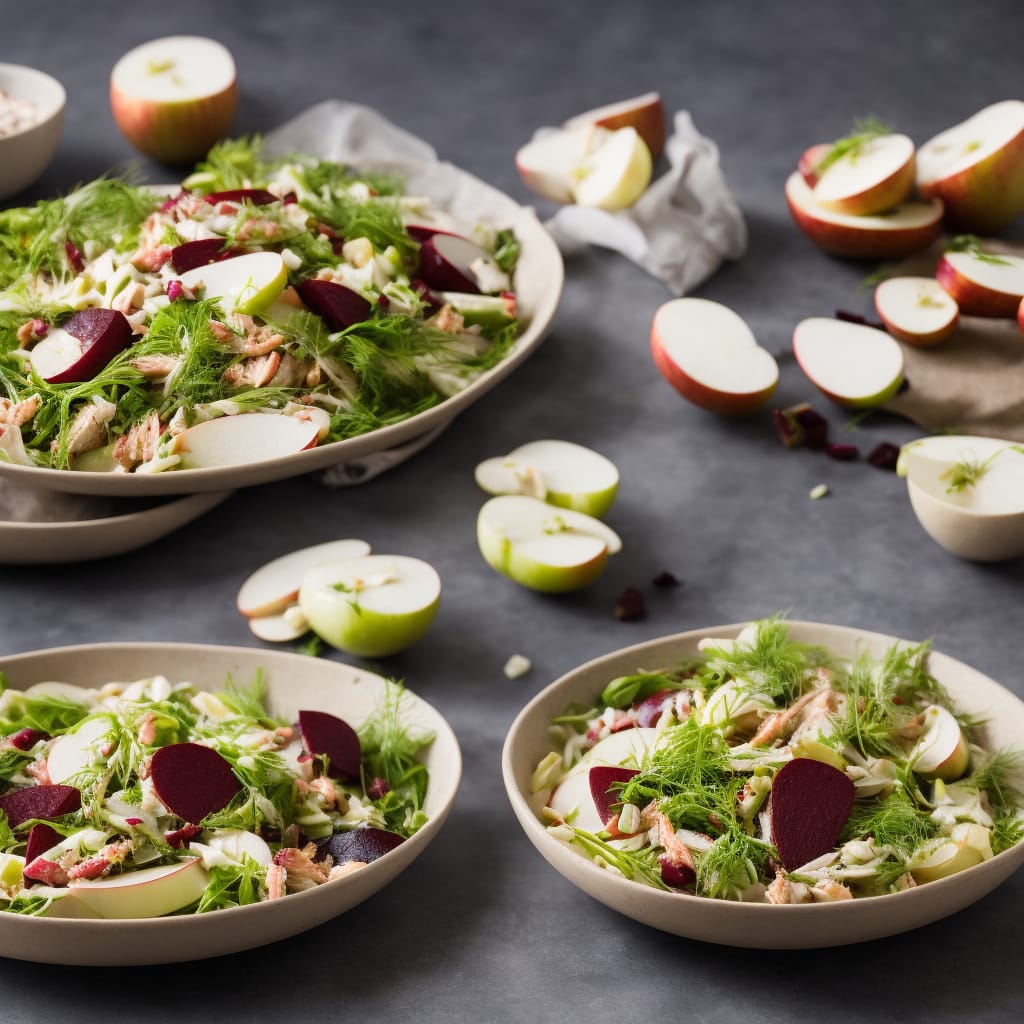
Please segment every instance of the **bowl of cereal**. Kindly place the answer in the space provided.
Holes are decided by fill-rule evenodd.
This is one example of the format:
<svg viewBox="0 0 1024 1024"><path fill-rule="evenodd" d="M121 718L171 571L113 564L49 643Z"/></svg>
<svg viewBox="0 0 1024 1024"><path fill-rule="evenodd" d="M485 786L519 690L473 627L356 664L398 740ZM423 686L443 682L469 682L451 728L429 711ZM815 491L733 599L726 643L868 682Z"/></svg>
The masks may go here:
<svg viewBox="0 0 1024 1024"><path fill-rule="evenodd" d="M0 200L13 196L31 185L42 173L53 157L61 136L66 98L64 87L50 75L32 68L0 62Z"/></svg>

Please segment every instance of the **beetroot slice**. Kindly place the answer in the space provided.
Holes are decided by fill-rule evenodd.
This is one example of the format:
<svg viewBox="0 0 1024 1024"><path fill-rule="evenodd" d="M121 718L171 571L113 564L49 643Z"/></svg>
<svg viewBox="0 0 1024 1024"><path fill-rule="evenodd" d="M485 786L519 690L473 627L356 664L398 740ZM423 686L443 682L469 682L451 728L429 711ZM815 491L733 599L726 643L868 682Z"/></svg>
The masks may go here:
<svg viewBox="0 0 1024 1024"><path fill-rule="evenodd" d="M208 815L224 808L242 788L229 763L215 750L197 743L179 743L160 748L154 753L151 763L151 777L157 797L174 814L188 823L198 824Z"/></svg>
<svg viewBox="0 0 1024 1024"><path fill-rule="evenodd" d="M421 244L419 255L419 277L433 290L479 294L480 289L469 265L478 258L487 258L488 252L470 240L454 234L435 234Z"/></svg>
<svg viewBox="0 0 1024 1024"><path fill-rule="evenodd" d="M6 814L10 828L15 828L27 821L34 819L51 820L80 809L81 805L81 796L79 790L72 786L64 785L40 785L17 790L0 797L0 809Z"/></svg>
<svg viewBox="0 0 1024 1024"><path fill-rule="evenodd" d="M333 282L320 280L308 280L297 284L296 289L306 306L313 312L322 317L332 331L338 331L368 319L372 311L371 303L353 290Z"/></svg>
<svg viewBox="0 0 1024 1024"><path fill-rule="evenodd" d="M695 872L693 868L687 865L680 865L666 854L660 854L659 863L662 881L667 885L674 888L683 888L693 883L695 879Z"/></svg>
<svg viewBox="0 0 1024 1024"><path fill-rule="evenodd" d="M208 238L186 242L173 248L171 252L171 264L177 273L182 274L190 270L237 255L239 251L225 246L224 238Z"/></svg>
<svg viewBox="0 0 1024 1024"><path fill-rule="evenodd" d="M25 856L25 863L29 864L38 857L61 842L62 836L49 825L40 823L35 825L30 829L27 840Z"/></svg>
<svg viewBox="0 0 1024 1024"><path fill-rule="evenodd" d="M772 783L770 800L772 841L786 870L792 871L826 853L834 848L852 809L855 791L853 783L843 772L830 765L808 758L795 758L780 769Z"/></svg>
<svg viewBox="0 0 1024 1024"><path fill-rule="evenodd" d="M358 779L361 772L361 745L355 730L343 720L326 712L314 711L299 711L298 721L303 743L308 754L315 756L325 756L328 761L328 774L333 777Z"/></svg>
<svg viewBox="0 0 1024 1024"><path fill-rule="evenodd" d="M41 739L46 738L46 733L27 727L8 737L8 740L13 747L24 752L28 751Z"/></svg>
<svg viewBox="0 0 1024 1024"><path fill-rule="evenodd" d="M614 784L627 782L639 773L636 769L612 766L594 766L589 771L589 784L593 801L603 824L607 824L614 814L613 806L622 802L619 789L611 789Z"/></svg>
<svg viewBox="0 0 1024 1024"><path fill-rule="evenodd" d="M368 863L380 858L404 842L404 838L392 832L370 827L335 834L318 845L314 860L321 861L330 855L335 865L353 861Z"/></svg>
<svg viewBox="0 0 1024 1024"><path fill-rule="evenodd" d="M277 196L265 189L253 188L240 188L211 193L205 196L205 201L211 204L216 204L220 202L248 202L254 205L268 205L279 201Z"/></svg>

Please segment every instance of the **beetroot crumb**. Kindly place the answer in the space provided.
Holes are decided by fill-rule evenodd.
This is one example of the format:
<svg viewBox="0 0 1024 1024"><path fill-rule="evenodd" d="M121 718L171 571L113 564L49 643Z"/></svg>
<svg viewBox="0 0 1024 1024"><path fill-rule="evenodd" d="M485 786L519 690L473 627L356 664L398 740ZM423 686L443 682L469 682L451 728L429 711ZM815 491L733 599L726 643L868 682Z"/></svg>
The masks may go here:
<svg viewBox="0 0 1024 1024"><path fill-rule="evenodd" d="M172 279L166 284L166 294L168 299L173 302L177 300L182 296L183 290L183 286L180 280Z"/></svg>
<svg viewBox="0 0 1024 1024"><path fill-rule="evenodd" d="M775 409L772 413L773 424L780 439L787 448L799 446L804 443L804 433L791 410Z"/></svg>
<svg viewBox="0 0 1024 1024"><path fill-rule="evenodd" d="M900 451L899 447L889 442L882 442L867 455L867 462L878 468L895 472Z"/></svg>
<svg viewBox="0 0 1024 1024"><path fill-rule="evenodd" d="M651 580L652 586L660 588L670 588L679 586L681 581L673 574L667 571L661 571Z"/></svg>
<svg viewBox="0 0 1024 1024"><path fill-rule="evenodd" d="M859 450L855 445L831 443L826 445L825 452L831 458L842 461L849 461L856 460L859 456Z"/></svg>
<svg viewBox="0 0 1024 1024"><path fill-rule="evenodd" d="M81 252L69 239L64 244L66 256L73 269L80 274L84 269L84 264Z"/></svg>
<svg viewBox="0 0 1024 1024"><path fill-rule="evenodd" d="M373 800L379 800L386 794L391 791L392 788L386 779L379 777L375 777L371 782L367 788L367 795Z"/></svg>
<svg viewBox="0 0 1024 1024"><path fill-rule="evenodd" d="M806 447L813 450L824 450L828 442L828 434L829 426L827 420L810 406L804 405L792 407L789 411L802 429Z"/></svg>
<svg viewBox="0 0 1024 1024"><path fill-rule="evenodd" d="M647 612L645 600L641 592L635 587L630 586L622 593L615 607L615 617L620 621L637 621L646 618Z"/></svg>

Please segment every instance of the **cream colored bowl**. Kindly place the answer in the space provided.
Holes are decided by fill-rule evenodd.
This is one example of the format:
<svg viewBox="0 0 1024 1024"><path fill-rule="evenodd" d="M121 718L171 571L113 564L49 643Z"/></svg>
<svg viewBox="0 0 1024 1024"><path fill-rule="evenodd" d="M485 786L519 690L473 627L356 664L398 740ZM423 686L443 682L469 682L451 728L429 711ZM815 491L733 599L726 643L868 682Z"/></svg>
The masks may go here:
<svg viewBox="0 0 1024 1024"><path fill-rule="evenodd" d="M515 814L533 845L558 872L598 901L641 923L681 936L726 945L768 949L827 947L879 938L928 924L966 907L994 889L1024 862L1024 843L951 877L896 894L842 902L787 906L720 901L657 890L603 871L574 847L548 835L538 815L537 801L530 796L530 777L538 761L549 752L548 724L572 702L590 705L606 683L616 676L672 663L695 652L702 636L733 637L744 623L687 632L627 648L586 663L550 685L524 708L508 732L502 756L504 783ZM930 669L951 694L959 710L986 718L987 722L977 733L986 748L1024 745L1024 702L971 667L939 653L931 654ZM896 640L892 637L839 626L793 621L789 626L793 639L826 646L844 658L864 650L878 656Z"/></svg>
<svg viewBox="0 0 1024 1024"><path fill-rule="evenodd" d="M55 153L62 133L66 96L63 86L55 78L35 69L13 64L0 63L0 90L14 98L32 102L37 107L37 119L31 126L13 134L0 137L0 199L5 199L18 193L32 184L43 172Z"/></svg>
<svg viewBox="0 0 1024 1024"><path fill-rule="evenodd" d="M430 705L407 691L406 722L436 735L422 757L430 775L424 808L430 820L421 830L386 855L346 877L275 901L195 915L141 920L45 919L0 913L0 955L23 960L74 965L140 965L194 960L245 950L292 936L336 917L374 894L409 866L436 835L450 810L461 776L461 755L457 740L444 718ZM268 683L268 704L272 713L291 719L301 709L325 710L358 726L380 702L384 692L384 680L373 674L331 661L275 651L185 644L125 643L67 647L0 658L8 685L20 689L42 680L59 680L89 687L113 680L128 681L161 673L176 681L191 681L199 686L220 688L230 673L237 682L249 681L261 669Z"/></svg>

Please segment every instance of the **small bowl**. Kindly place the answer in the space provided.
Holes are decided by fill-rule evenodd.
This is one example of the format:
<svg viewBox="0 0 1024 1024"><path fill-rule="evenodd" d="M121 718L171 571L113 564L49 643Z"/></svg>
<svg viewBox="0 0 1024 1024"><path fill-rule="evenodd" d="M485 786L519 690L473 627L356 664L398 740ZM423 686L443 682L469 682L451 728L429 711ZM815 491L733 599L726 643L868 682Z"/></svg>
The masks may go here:
<svg viewBox="0 0 1024 1024"><path fill-rule="evenodd" d="M55 154L61 136L66 100L66 93L61 83L46 73L20 65L0 63L0 90L13 98L32 102L37 108L37 119L28 127L9 135L0 136L0 199L5 199L20 192L32 184L43 172Z"/></svg>
<svg viewBox="0 0 1024 1024"><path fill-rule="evenodd" d="M596 900L634 920L669 933L718 944L762 949L819 948L871 940L907 931L941 919L976 902L1003 882L1024 862L1024 842L980 864L943 879L893 894L829 903L777 906L686 896L645 886L603 870L577 848L548 835L529 785L535 765L551 750L548 728L551 720L572 704L590 705L609 679L645 668L668 665L695 654L701 637L735 637L745 624L733 624L686 632L623 649L577 667L539 693L519 714L508 733L502 756L504 782L513 810L528 838L553 868ZM985 720L975 733L984 749L1019 747L1024 739L1024 702L980 672L935 651L929 657L929 670L946 687L959 711ZM796 621L787 623L793 640L826 647L847 660L864 651L878 658L897 640L893 637L840 626Z"/></svg>

